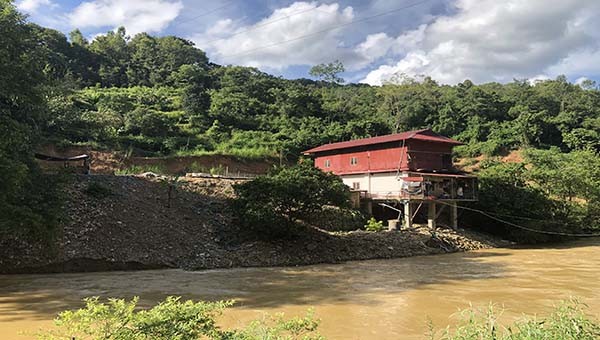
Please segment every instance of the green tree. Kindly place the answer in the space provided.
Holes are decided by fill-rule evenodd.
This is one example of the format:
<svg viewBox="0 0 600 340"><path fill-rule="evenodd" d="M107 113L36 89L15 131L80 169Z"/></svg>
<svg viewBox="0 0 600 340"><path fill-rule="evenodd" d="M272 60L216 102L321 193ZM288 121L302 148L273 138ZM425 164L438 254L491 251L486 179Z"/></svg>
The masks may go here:
<svg viewBox="0 0 600 340"><path fill-rule="evenodd" d="M10 1L0 0L0 45L2 49L0 57L0 229L11 229L23 232L44 230L56 223L56 205L61 204L54 195L54 188L51 181L41 175L33 157L35 147L39 142L39 128L46 125L46 105L43 94L43 89L46 79L42 68L45 63L45 51L40 48L39 41L34 28L26 24L24 17L17 12Z"/></svg>
<svg viewBox="0 0 600 340"><path fill-rule="evenodd" d="M100 78L103 86L128 86L128 80L126 71L130 61L130 57L127 44L129 38L126 34L125 28L121 27L116 31L110 31L105 35L98 36L89 46L90 50L100 57L100 66L98 72Z"/></svg>
<svg viewBox="0 0 600 340"><path fill-rule="evenodd" d="M576 151L569 153L561 153L557 148L547 150L528 150L525 154L527 160L531 165L527 177L536 187L545 192L547 197L551 197L555 201L555 205L559 208L555 217L563 221L579 224L587 218L584 212L586 206L600 203L600 157L594 151ZM600 227L600 221L587 220L591 227Z"/></svg>
<svg viewBox="0 0 600 340"><path fill-rule="evenodd" d="M292 236L299 226L298 222L321 210L327 205L342 207L348 207L349 188L343 184L340 178L332 174L323 172L307 162L303 162L292 167L280 167L265 176L261 176L251 181L239 184L234 187L237 197L234 203L234 208L241 223L258 237L272 238Z"/></svg>
<svg viewBox="0 0 600 340"><path fill-rule="evenodd" d="M313 77L317 77L325 81L330 83L341 84L345 82L345 80L337 75L345 71L345 68L342 62L338 60L328 63L324 63L313 66L308 73Z"/></svg>
<svg viewBox="0 0 600 340"><path fill-rule="evenodd" d="M191 65L187 64L181 66L178 71L173 76L176 82L182 89L182 105L191 126L203 130L207 129L210 123L208 112L210 107L211 99L209 92L211 81L209 73L203 68L197 65Z"/></svg>
<svg viewBox="0 0 600 340"><path fill-rule="evenodd" d="M75 29L69 33L69 37L71 44L80 46L85 47L89 44L88 40L84 37L82 33L79 29Z"/></svg>

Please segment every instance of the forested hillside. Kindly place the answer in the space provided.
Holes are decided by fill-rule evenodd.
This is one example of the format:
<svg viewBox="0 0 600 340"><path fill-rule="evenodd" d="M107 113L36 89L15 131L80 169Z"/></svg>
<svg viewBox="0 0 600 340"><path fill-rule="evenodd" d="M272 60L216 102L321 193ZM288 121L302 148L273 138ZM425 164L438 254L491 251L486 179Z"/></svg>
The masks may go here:
<svg viewBox="0 0 600 340"><path fill-rule="evenodd" d="M483 173L503 183L482 180L482 194L513 179L505 194L515 196L514 190L525 196L505 202L481 202L486 207L506 212L528 203L534 216L579 223L595 214L599 203L600 93L595 83L589 81L579 85L569 83L565 77L532 83L526 80L516 80L507 84L491 83L477 85L468 80L452 86L439 84L428 78L417 80L399 77L397 82L379 87L304 79L290 80L272 76L253 68L236 66L224 66L211 63L201 48L182 38L170 36L158 37L143 33L130 37L123 28L88 41L77 29L67 37L60 32L31 24L6 0L1 0L0 17L0 131L0 213L5 214L31 205L23 202L49 201L30 190L37 175L31 156L38 143L81 144L116 150L128 150L141 155L179 155L217 153L256 158L280 155L293 162L302 150L324 143L385 134L426 127L466 143L457 149L457 156L497 156L520 148L548 150L526 152L527 161L543 167L538 173L520 165L510 171L492 161L483 164ZM41 209L34 204L23 214L35 216L39 224L45 218L34 210Z"/></svg>
<svg viewBox="0 0 600 340"><path fill-rule="evenodd" d="M431 127L441 134L454 137L469 144L460 152L466 155L497 154L523 146L546 148L556 146L565 151L600 147L600 92L591 81L580 86L570 84L565 77L534 83L519 79L507 84L494 83L475 85L468 80L453 86L440 85L428 78L420 81L400 77L396 84L378 87L356 84L342 85L305 79L289 80L272 76L253 68L212 64L200 48L181 38L171 36L156 37L143 33L129 37L123 28L88 41L76 30L67 38L60 32L30 24L25 27L28 37L44 56L37 65L51 84L45 94L48 99L48 121L42 126L45 137L75 143L94 143L110 147L130 147L157 154L206 152L243 153L256 156L283 152L295 155L301 150L325 142L345 140L425 127Z"/></svg>

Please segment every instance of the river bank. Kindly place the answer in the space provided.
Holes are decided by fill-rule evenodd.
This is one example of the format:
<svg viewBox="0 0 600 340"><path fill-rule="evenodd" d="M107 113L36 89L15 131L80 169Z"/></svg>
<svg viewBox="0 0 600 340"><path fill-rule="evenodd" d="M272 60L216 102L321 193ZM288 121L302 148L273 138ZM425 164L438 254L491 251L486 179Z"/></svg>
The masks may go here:
<svg viewBox="0 0 600 340"><path fill-rule="evenodd" d="M32 333L41 328L52 327L52 321L60 311L82 307L82 299L90 296L127 298L139 296L142 309L152 306L169 296L181 296L185 299L212 301L234 299L237 303L220 318L219 325L226 328L243 327L253 320L260 319L264 313L285 313L287 318L304 314L313 307L316 317L322 320L319 331L329 339L431 339L427 336L429 320L438 329L456 324L460 316L457 311L471 307L486 310L491 302L496 303L497 311L503 311L498 323L506 324L523 318L523 314L545 316L553 310L558 302L574 296L589 306L588 311L599 318L600 308L600 239L586 239L554 246L549 245L527 248L497 248L430 256L421 256L398 259L374 260L295 267L238 268L197 271L171 269L119 272L10 275L0 275L0 332L2 339L35 339L18 335L23 331Z"/></svg>
<svg viewBox="0 0 600 340"><path fill-rule="evenodd" d="M436 231L437 240L432 243L430 230L418 226L411 230L375 233L362 231L335 233L311 228L294 239L268 242L243 238L229 208L228 200L232 197L235 180L219 179L184 179L179 181L170 199L166 180L154 177L96 175L74 177L66 188L65 220L52 243L32 242L16 235L4 234L0 239L0 273L84 272L91 271L150 269L164 268L203 269L241 267L292 266L371 259L403 257L438 254L504 246L509 243L483 234L461 229L456 231L441 228Z"/></svg>

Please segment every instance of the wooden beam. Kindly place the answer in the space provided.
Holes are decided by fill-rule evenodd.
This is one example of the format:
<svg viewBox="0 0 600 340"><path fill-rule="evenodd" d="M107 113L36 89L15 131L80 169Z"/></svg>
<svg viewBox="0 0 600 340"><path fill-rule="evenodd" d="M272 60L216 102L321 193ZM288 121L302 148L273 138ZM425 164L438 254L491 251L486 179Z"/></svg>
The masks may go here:
<svg viewBox="0 0 600 340"><path fill-rule="evenodd" d="M412 217L413 221L415 217L419 211L423 204L423 201L421 201L417 207L417 209L413 212Z"/></svg>

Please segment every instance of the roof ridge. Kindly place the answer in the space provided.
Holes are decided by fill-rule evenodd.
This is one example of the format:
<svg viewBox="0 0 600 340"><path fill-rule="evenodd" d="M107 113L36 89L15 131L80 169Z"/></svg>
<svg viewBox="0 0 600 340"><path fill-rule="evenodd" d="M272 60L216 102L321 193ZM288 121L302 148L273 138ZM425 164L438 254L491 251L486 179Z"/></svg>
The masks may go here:
<svg viewBox="0 0 600 340"><path fill-rule="evenodd" d="M431 142L438 142L454 144L462 144L462 143L445 136L443 136L435 132L430 128L423 128L425 129L414 130L379 136L363 138L354 140L329 143L304 151L303 154L341 149L349 148L368 145L380 144L412 139L419 134L426 131L431 131L434 136L423 135L423 137L429 137Z"/></svg>

